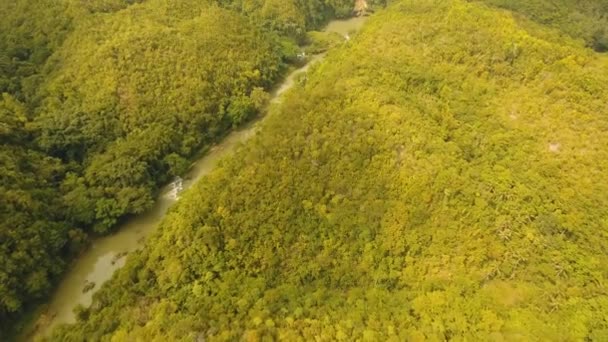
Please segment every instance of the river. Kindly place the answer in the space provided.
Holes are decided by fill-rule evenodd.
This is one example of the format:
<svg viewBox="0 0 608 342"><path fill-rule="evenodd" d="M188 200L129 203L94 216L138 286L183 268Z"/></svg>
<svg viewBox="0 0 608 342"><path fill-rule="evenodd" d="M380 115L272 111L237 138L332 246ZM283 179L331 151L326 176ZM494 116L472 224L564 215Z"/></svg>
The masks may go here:
<svg viewBox="0 0 608 342"><path fill-rule="evenodd" d="M58 285L48 304L42 306L31 326L25 330L20 340L32 340L37 337L46 335L57 324L72 323L76 320L73 310L77 305L90 306L93 294L103 283L110 279L114 272L124 265L127 255L142 246L147 238L156 228L170 206L179 200L179 193L187 189L202 177L212 171L220 160L234 151L235 147L246 141L255 134L264 116L229 134L203 156L194 162L190 170L185 176L162 188L154 206L141 215L131 218L116 228L115 234L95 239L87 250L75 260ZM323 59L325 54L313 56L305 66L291 72L273 92L271 103L278 103L282 94L293 86L298 75L306 72L311 65ZM363 25L366 17L356 17L346 20L334 20L326 26L325 31L341 34L347 39ZM88 291L83 290L88 286Z"/></svg>

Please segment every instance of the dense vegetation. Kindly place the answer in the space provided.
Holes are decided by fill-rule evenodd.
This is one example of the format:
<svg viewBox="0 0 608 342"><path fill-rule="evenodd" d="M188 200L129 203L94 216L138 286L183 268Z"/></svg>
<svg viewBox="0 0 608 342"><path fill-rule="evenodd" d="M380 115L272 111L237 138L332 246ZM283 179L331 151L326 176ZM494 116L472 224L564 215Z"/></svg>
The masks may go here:
<svg viewBox="0 0 608 342"><path fill-rule="evenodd" d="M61 341L106 340L328 340L608 340L608 181L604 175L608 166L608 59L558 30L483 3L460 0L402 0L375 16L351 43L334 51L290 93L256 138L188 192L171 211L145 249L130 256L125 267L98 292L91 308L79 311L79 323L58 329L51 339Z"/></svg>
<svg viewBox="0 0 608 342"><path fill-rule="evenodd" d="M298 45L309 41L308 31L317 28L329 18L346 15L352 0L182 0L169 2L158 0L60 0L0 0L0 161L0 331L0 336L27 304L46 295L73 255L85 244L89 233L108 233L122 217L142 212L150 206L160 185L189 168L191 157L231 129L255 115L265 104L270 88L277 82L301 49Z"/></svg>
<svg viewBox="0 0 608 342"><path fill-rule="evenodd" d="M556 0L552 1L536 0L485 0L487 3L508 9L540 23L559 30L568 35L574 38L582 39L588 46L599 52L604 52L608 51L608 1L604 0L586 1Z"/></svg>

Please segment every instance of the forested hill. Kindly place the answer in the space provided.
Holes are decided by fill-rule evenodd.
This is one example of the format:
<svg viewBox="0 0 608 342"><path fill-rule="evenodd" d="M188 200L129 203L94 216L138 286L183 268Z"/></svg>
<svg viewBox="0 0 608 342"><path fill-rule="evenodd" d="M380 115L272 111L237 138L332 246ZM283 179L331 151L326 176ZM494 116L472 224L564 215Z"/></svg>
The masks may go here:
<svg viewBox="0 0 608 342"><path fill-rule="evenodd" d="M150 207L159 186L188 169L192 157L230 130L252 117L265 105L269 91L283 76L304 44L310 43L308 31L319 27L330 18L350 15L354 3L350 0L181 0L168 2L160 0L133 1L129 0L0 0L0 200L0 336L29 303L46 296L71 259L82 247L91 233L108 233L125 216L139 213Z"/></svg>
<svg viewBox="0 0 608 342"><path fill-rule="evenodd" d="M457 0L402 0L377 13L347 45L334 51L293 89L253 141L192 188L172 210L143 251L130 255L124 268L98 292L91 308L79 312L79 323L57 329L51 341L211 340L363 341L483 340L608 340L608 180L605 175L608 167L608 58L586 47L583 40L526 16L480 2Z"/></svg>
<svg viewBox="0 0 608 342"><path fill-rule="evenodd" d="M539 23L560 31L571 37L583 40L587 46L599 52L604 52L608 51L608 1L604 0L584 1L558 0L553 1L539 0L484 0L486 3L510 10L517 16L523 16Z"/></svg>

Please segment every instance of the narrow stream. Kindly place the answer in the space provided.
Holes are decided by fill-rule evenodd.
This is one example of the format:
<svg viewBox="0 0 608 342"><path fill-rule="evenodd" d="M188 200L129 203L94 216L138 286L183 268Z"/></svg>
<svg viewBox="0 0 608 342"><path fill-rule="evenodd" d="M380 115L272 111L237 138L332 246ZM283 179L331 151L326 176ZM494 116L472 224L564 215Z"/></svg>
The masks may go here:
<svg viewBox="0 0 608 342"><path fill-rule="evenodd" d="M187 175L162 188L160 194L153 207L144 213L130 219L116 229L116 234L96 239L86 251L74 262L72 267L67 271L49 302L38 315L38 319L24 333L21 340L32 340L39 336L45 336L55 325L75 322L74 308L78 305L90 306L93 295L103 283L110 279L114 272L124 265L128 253L140 248L162 219L170 206L179 200L179 192L187 189L202 177L212 171L220 160L234 151L235 147L246 141L255 134L263 117L229 134L218 144L211 148L209 152L195 162ZM336 20L329 23L325 31L341 34L347 39L363 25L366 17L357 17L347 20ZM280 102L281 95L292 87L298 75L307 71L311 65L323 59L324 54L315 56L304 66L290 73L277 89L273 92L271 102L275 103Z"/></svg>

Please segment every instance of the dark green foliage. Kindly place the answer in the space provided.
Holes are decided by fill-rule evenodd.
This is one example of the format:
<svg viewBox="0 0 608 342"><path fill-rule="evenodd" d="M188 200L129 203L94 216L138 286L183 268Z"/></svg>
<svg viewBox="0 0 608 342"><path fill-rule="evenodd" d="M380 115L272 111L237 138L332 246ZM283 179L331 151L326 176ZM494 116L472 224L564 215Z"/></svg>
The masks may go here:
<svg viewBox="0 0 608 342"><path fill-rule="evenodd" d="M62 41L70 28L72 20L70 7L67 2L48 0L37 1L25 0L0 0L0 15L0 93L8 92L22 99L26 96L22 84L24 80L32 77L37 73L39 68Z"/></svg>
<svg viewBox="0 0 608 342"><path fill-rule="evenodd" d="M523 19L514 19L511 13L465 0L402 0L373 18L355 39L335 51L290 93L252 141L191 189L170 212L144 250L130 256L125 266L97 294L92 307L81 312L78 324L57 329L51 341L213 340L361 341L487 340L604 340L607 336L608 280L608 182L604 173L608 165L608 60L570 38Z"/></svg>
<svg viewBox="0 0 608 342"><path fill-rule="evenodd" d="M127 214L136 214L150 206L157 185L172 176L164 158L172 153L186 159L203 144L211 142L228 127L237 125L254 115L257 110L249 98L255 86L270 86L280 73L281 56L269 38L249 25L243 18L231 12L217 8L207 8L200 16L182 21L172 18L155 19L156 8L150 2L145 6L134 6L111 17L100 19L93 28L83 27L75 32L49 62L49 73L40 91L41 104L34 123L39 133L39 144L51 154L68 161L75 161L84 167L82 184L87 190L74 189L93 198L99 232L114 226L117 218ZM134 28L130 24L136 14L139 20ZM230 54L229 60L220 56Z"/></svg>
<svg viewBox="0 0 608 342"><path fill-rule="evenodd" d="M605 28L599 29L598 29L594 32L592 37L592 41L591 43L594 50L600 52L607 52L608 50L608 27Z"/></svg>
<svg viewBox="0 0 608 342"><path fill-rule="evenodd" d="M355 4L358 1L352 0L216 0L220 5L240 12L246 14L254 24L260 25L268 30L281 33L301 40L305 38L306 32L312 29L318 28L325 23L331 18L346 18L350 17L354 14ZM366 0L369 9L380 8L386 6L388 0Z"/></svg>
<svg viewBox="0 0 608 342"><path fill-rule="evenodd" d="M189 169L191 157L233 128L256 115L268 100L267 92L281 76L290 60L286 47L297 48L297 37L334 14L331 6L321 1L288 2L271 0L254 2L199 0L160 1L119 0L67 1L0 0L0 94L5 93L0 106L0 181L1 219L0 236L0 338L27 304L46 295L73 255L86 241L87 233L108 233L122 217L143 212L151 206L159 186Z"/></svg>
<svg viewBox="0 0 608 342"><path fill-rule="evenodd" d="M63 207L56 199L55 184L62 173L62 167L59 160L46 156L27 147L28 134L24 127L26 119L24 107L6 93L0 101L0 272L0 320L4 320L11 315L21 310L24 302L43 297L52 286L52 280L61 273L65 264L62 251L69 245L69 226L61 222Z"/></svg>

